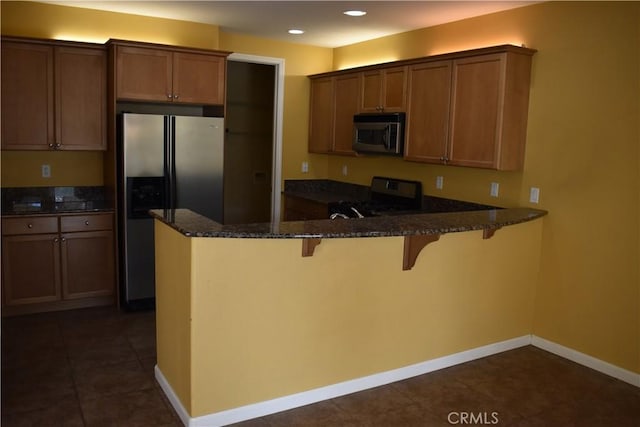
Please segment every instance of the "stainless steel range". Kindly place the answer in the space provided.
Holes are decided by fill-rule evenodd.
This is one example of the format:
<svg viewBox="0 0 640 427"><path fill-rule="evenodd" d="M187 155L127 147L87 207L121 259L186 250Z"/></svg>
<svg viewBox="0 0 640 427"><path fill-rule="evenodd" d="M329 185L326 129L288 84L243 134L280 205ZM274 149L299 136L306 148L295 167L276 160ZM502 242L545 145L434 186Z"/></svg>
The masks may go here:
<svg viewBox="0 0 640 427"><path fill-rule="evenodd" d="M342 201L329 204L329 213L331 219L342 218L357 218L415 212L421 211L423 196L421 182L384 177L374 176L371 182L369 199L358 201Z"/></svg>

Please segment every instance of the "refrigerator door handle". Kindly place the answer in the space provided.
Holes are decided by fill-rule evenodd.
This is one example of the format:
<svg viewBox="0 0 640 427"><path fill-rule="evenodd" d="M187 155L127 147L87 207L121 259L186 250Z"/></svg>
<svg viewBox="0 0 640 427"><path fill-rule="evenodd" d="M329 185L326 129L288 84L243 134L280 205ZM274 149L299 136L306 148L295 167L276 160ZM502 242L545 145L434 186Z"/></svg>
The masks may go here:
<svg viewBox="0 0 640 427"><path fill-rule="evenodd" d="M165 209L174 209L175 205L174 195L175 197L174 171L175 167L174 156L175 148L173 144L173 140L171 136L172 132L172 116L164 116L164 149L165 153L164 160L165 194L166 194L165 201Z"/></svg>

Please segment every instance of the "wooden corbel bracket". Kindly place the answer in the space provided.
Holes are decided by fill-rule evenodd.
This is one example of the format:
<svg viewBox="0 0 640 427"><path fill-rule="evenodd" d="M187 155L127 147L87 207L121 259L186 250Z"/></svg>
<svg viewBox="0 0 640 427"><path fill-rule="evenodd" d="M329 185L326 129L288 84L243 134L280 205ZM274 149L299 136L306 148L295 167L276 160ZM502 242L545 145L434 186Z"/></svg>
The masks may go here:
<svg viewBox="0 0 640 427"><path fill-rule="evenodd" d="M493 228L483 229L483 239L490 239L494 235L496 231L497 231L502 227L497 227Z"/></svg>
<svg viewBox="0 0 640 427"><path fill-rule="evenodd" d="M440 234L433 234L431 235L417 235L405 236L404 241L403 266L403 270L410 270L415 264L417 258L422 249L428 244L439 240Z"/></svg>
<svg viewBox="0 0 640 427"><path fill-rule="evenodd" d="M303 238L302 241L302 256L305 257L313 256L315 248L315 247L321 243L321 238Z"/></svg>

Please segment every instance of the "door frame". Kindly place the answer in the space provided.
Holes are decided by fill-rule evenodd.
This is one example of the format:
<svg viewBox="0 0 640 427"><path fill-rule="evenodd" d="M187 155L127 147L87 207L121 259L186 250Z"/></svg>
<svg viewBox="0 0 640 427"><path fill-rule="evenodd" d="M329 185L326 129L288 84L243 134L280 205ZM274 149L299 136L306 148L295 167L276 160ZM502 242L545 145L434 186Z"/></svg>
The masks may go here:
<svg viewBox="0 0 640 427"><path fill-rule="evenodd" d="M236 53L232 53L227 57L228 61L242 62L262 64L275 66L274 97L274 109L272 166L271 222L280 222L281 191L282 183L283 114L284 92L284 78L285 74L284 70L285 62L283 58L268 57Z"/></svg>

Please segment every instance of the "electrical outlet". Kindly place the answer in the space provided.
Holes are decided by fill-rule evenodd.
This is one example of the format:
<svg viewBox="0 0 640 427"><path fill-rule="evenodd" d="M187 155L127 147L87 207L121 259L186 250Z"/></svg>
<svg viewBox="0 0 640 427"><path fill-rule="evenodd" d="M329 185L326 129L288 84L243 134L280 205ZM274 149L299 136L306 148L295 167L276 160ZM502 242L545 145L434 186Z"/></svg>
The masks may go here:
<svg viewBox="0 0 640 427"><path fill-rule="evenodd" d="M50 165L46 164L43 164L41 167L41 174L43 178L50 178L51 176L51 170Z"/></svg>
<svg viewBox="0 0 640 427"><path fill-rule="evenodd" d="M490 195L493 197L498 197L499 193L499 183L496 182L492 182L491 185L490 191Z"/></svg>
<svg viewBox="0 0 640 427"><path fill-rule="evenodd" d="M348 174L348 170L347 165L343 165L342 168L342 175L347 176Z"/></svg>
<svg viewBox="0 0 640 427"><path fill-rule="evenodd" d="M307 161L303 161L301 167L301 172L304 173L308 173L309 167L308 163Z"/></svg>
<svg viewBox="0 0 640 427"><path fill-rule="evenodd" d="M437 176L436 179L436 189L441 190L443 189L443 176Z"/></svg>
<svg viewBox="0 0 640 427"><path fill-rule="evenodd" d="M536 187L531 187L530 190L530 195L529 202L531 203L535 203L535 204L539 203L539 201L540 189Z"/></svg>

